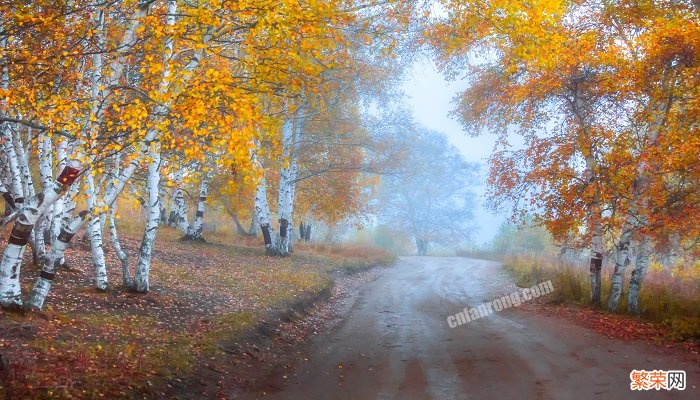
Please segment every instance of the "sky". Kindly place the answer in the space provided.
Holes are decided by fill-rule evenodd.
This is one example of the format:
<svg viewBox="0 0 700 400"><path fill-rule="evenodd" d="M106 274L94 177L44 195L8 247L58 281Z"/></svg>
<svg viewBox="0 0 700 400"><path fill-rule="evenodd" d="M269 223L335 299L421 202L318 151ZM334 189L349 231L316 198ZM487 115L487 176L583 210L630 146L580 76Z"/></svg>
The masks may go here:
<svg viewBox="0 0 700 400"><path fill-rule="evenodd" d="M416 120L425 127L444 133L448 139L462 154L467 161L479 163L481 167L481 178L478 186L474 188L477 198L475 209L476 222L478 229L473 236L476 244L482 244L490 241L496 235L498 228L507 218L502 215L495 215L489 210L484 207L484 198L487 167L486 163L494 144L495 137L486 135L475 138L467 134L456 120L449 117L448 113L454 108L452 101L456 94L465 88L465 83L457 81L446 81L429 60L421 60L416 62L404 81L403 88L407 96L406 102L411 109Z"/></svg>

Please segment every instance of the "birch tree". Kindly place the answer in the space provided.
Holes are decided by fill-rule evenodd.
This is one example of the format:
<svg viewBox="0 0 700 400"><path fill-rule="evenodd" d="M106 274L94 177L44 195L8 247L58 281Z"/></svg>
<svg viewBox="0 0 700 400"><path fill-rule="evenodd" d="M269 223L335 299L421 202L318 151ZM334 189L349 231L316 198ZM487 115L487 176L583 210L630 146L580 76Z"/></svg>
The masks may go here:
<svg viewBox="0 0 700 400"><path fill-rule="evenodd" d="M70 241L87 223L91 238L97 288L107 288L102 232L108 213L113 246L119 250L113 206L125 187L136 185L132 178L142 165L147 164L146 200L148 217L133 280L138 291L148 291L151 256L160 214L160 179L173 171L161 171L164 164L180 157L185 165L200 162L218 150L225 155L216 167L236 168L244 175L254 175L255 165L249 154L255 148L261 158L276 158L276 146L255 146L277 134L286 116L267 112L267 101L274 103L273 109L281 109L282 99L297 97L303 90L322 98L334 88L322 77L325 71L355 68L353 54L342 45L350 40L348 27L357 28L358 11L375 5L350 6L345 2L284 1L280 3L240 2L222 4L203 1L196 4L153 0L126 0L109 3L94 3L80 0L64 3L42 0L18 7L12 3L2 5L2 86L0 90L3 157L7 162L3 196L15 207L2 224L15 223L14 244L6 246L2 266L2 304L15 305L22 303L18 282L24 240L31 236L34 224L53 207L51 248L43 261L43 269L27 304L31 308L42 308ZM59 170L58 183L51 182L49 169L42 171L42 188L30 196L31 141L15 137L30 131L44 139L40 163L49 167L48 150L52 145ZM272 230L265 186L257 217ZM74 161L79 162L87 190L65 180L79 177ZM121 256L125 284L133 284L125 257ZM285 203L294 205L295 192L292 187ZM88 207L77 214L73 213L84 199Z"/></svg>
<svg viewBox="0 0 700 400"><path fill-rule="evenodd" d="M638 253L630 288L629 311L638 312L637 298L656 231L677 219L669 210L687 203L688 193L671 184L679 174L691 177L697 163L684 155L695 146L683 147L677 144L695 135L692 118L696 96L696 56L698 24L694 7L685 2L537 2L527 5L503 1L444 1L448 16L433 27L433 39L442 69L450 76L467 70L471 85L460 98L456 113L468 129L491 129L499 134L498 146L490 161L491 199L513 204L513 215L533 213L561 243L574 237L579 246L592 247L591 272L592 301L600 302L600 270L605 242L614 244L612 286L607 308L616 310L623 292L625 268L631 263L630 248L637 247ZM508 132L521 133L525 143L522 149L512 150ZM477 64L472 57L479 50L494 51L494 57ZM667 128L673 120L673 133Z"/></svg>

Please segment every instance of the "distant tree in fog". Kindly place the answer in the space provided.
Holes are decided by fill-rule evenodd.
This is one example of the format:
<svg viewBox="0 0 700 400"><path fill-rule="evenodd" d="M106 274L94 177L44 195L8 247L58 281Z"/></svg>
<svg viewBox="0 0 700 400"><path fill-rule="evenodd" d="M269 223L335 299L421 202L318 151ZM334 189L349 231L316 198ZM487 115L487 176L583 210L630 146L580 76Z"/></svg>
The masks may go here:
<svg viewBox="0 0 700 400"><path fill-rule="evenodd" d="M431 243L446 245L456 244L468 240L473 228L473 213L475 198L472 189L478 166L465 161L457 149L449 143L443 134L423 128L412 128L416 131L399 136L402 145L403 153L398 166L391 174L384 175L378 193L377 211L380 221L394 228L410 234L414 238L418 255L425 255Z"/></svg>

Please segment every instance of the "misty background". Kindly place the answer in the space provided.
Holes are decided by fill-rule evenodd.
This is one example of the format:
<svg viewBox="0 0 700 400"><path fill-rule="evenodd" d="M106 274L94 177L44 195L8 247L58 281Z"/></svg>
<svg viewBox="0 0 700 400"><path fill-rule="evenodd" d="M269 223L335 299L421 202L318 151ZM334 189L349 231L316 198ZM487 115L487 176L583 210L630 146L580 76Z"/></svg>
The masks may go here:
<svg viewBox="0 0 700 400"><path fill-rule="evenodd" d="M485 206L486 179L488 171L487 160L493 148L494 137L486 134L476 137L469 135L456 120L450 118L449 113L455 108L451 101L458 93L467 87L467 83L462 81L447 81L437 70L436 66L431 61L418 59L407 74L402 88L407 95L406 103L411 110L416 121L427 128L443 133L447 138L461 153L466 161L480 164L480 178L472 191L477 195L474 207L474 221L476 228L473 234L473 244L484 245L494 239L501 225L508 218L504 215L496 214Z"/></svg>

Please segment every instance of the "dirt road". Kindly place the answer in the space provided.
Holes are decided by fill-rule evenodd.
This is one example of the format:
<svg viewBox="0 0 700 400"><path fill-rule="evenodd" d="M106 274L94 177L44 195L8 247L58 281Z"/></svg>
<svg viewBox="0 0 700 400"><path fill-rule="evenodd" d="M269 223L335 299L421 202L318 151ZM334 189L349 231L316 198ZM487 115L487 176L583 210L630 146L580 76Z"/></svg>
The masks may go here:
<svg viewBox="0 0 700 400"><path fill-rule="evenodd" d="M509 309L455 328L449 328L445 318L467 307L494 299L503 289L506 278L499 264L494 262L460 258L405 257L394 267L383 272L378 279L365 287L346 319L329 333L316 337L309 346L307 360L299 360L293 372L273 378L282 384L282 391L251 394L252 398L287 399L621 399L649 398L700 399L700 367L687 360L680 354L641 343L628 343L611 339L566 321L516 309ZM632 369L686 370L687 374L686 391L631 392L629 374Z"/></svg>

